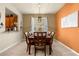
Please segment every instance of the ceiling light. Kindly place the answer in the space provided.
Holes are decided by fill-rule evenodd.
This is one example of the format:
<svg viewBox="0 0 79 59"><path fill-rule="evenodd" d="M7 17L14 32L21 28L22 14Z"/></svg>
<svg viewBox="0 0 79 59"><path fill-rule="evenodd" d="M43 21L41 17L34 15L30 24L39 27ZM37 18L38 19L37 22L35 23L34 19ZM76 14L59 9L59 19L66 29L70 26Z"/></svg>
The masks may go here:
<svg viewBox="0 0 79 59"><path fill-rule="evenodd" d="M40 7L41 7L39 2L38 7L39 14L38 18L38 22L41 22L41 18L42 18L40 15Z"/></svg>

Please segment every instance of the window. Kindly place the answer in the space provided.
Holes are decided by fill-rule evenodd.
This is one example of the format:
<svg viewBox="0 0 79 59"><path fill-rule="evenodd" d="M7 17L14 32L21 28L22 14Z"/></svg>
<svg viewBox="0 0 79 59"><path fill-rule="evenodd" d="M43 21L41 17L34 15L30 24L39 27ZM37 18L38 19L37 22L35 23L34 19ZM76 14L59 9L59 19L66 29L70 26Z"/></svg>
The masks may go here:
<svg viewBox="0 0 79 59"><path fill-rule="evenodd" d="M69 28L74 27L78 27L78 12L74 12L66 16L61 19L61 27L64 28Z"/></svg>
<svg viewBox="0 0 79 59"><path fill-rule="evenodd" d="M48 26L47 17L42 17L40 21L39 19L39 22L37 17L32 17L31 24L31 30L32 32L37 31L37 32L44 31L48 31Z"/></svg>

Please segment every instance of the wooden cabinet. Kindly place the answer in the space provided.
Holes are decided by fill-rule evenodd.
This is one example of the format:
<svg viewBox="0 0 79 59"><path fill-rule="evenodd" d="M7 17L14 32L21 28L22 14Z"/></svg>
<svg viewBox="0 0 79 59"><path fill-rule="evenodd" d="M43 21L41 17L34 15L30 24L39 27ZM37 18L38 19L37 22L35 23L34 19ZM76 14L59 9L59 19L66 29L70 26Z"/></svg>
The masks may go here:
<svg viewBox="0 0 79 59"><path fill-rule="evenodd" d="M5 25L6 28L9 28L10 23L9 20L9 16L6 16Z"/></svg>
<svg viewBox="0 0 79 59"><path fill-rule="evenodd" d="M17 29L17 16L13 15L9 15L11 16L6 16L5 21L5 27L6 31L11 31L9 30L13 31L16 26Z"/></svg>

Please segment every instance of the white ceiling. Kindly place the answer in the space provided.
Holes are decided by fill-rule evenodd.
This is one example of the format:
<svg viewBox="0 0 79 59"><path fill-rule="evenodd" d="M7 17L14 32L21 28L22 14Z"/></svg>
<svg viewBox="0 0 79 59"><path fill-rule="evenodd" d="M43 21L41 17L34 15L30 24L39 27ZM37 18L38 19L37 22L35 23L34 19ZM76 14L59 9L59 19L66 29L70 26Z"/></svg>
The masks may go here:
<svg viewBox="0 0 79 59"><path fill-rule="evenodd" d="M5 10L6 15L12 15L10 14L16 15L16 14L7 8Z"/></svg>
<svg viewBox="0 0 79 59"><path fill-rule="evenodd" d="M16 3L12 4L22 13L25 14L39 14L39 5L38 7L39 4L37 3ZM40 11L41 14L46 14L50 13L54 14L55 13L62 8L65 4L63 3L40 3Z"/></svg>

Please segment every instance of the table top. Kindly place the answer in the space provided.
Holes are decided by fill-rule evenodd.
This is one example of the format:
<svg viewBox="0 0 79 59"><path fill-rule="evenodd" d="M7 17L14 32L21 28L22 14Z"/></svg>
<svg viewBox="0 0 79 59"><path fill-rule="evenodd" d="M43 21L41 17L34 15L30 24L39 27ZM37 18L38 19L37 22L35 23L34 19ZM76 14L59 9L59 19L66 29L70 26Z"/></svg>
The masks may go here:
<svg viewBox="0 0 79 59"><path fill-rule="evenodd" d="M29 35L28 38L34 38L34 35ZM50 35L46 35L46 38L51 38L51 36ZM41 36L40 35L40 37L41 37Z"/></svg>

